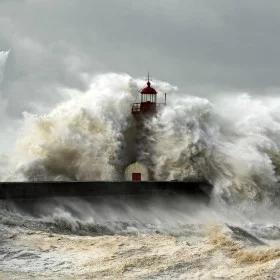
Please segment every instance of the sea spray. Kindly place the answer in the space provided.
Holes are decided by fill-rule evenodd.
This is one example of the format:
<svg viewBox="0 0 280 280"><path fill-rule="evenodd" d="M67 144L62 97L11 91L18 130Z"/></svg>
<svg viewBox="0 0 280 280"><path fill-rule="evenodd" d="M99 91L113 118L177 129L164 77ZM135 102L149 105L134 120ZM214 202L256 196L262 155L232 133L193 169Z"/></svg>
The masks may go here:
<svg viewBox="0 0 280 280"><path fill-rule="evenodd" d="M22 138L18 140L15 161L17 165L16 171L14 175L26 180L110 180L116 177L116 170L118 163L118 151L122 142L123 132L126 126L128 116L130 112L130 104L133 100L133 96L130 92L130 76L109 75L97 77L93 82L91 87L88 92L79 95L59 105L47 115L39 116L25 114L25 126L22 132Z"/></svg>
<svg viewBox="0 0 280 280"><path fill-rule="evenodd" d="M7 60L9 56L9 51L1 51L0 49L0 86L4 76L4 70Z"/></svg>
<svg viewBox="0 0 280 280"><path fill-rule="evenodd" d="M238 94L211 102L207 99L176 93L175 87L164 82L157 81L155 86L160 94L167 92L168 97L167 106L163 107L157 116L147 120L146 125L152 132L148 137L147 146L143 155L143 161L148 156L154 170L155 180L173 180L204 179L214 184L214 197L228 201L259 200L274 197L277 192L277 180L279 167L280 121L278 114L280 107L280 100L276 98L264 99L251 97L247 94ZM94 78L88 91L79 93L58 105L48 114L38 116L25 113L25 123L13 157L12 171L4 180L122 180L124 176L122 166L129 156L125 149L126 133L131 121L131 103L135 102L138 89L146 83L142 80L135 79L125 74L104 74Z"/></svg>
<svg viewBox="0 0 280 280"><path fill-rule="evenodd" d="M215 186L214 194L228 201L239 201L245 199L260 200L269 196L274 197L278 192L277 182L279 163L280 124L279 119L275 113L280 107L280 99L270 99L264 100L253 98L246 94L242 94L232 98L225 98L212 103L205 99L187 96L175 98L161 113L158 117L153 119L152 127L155 133L151 142L156 176L158 180L185 180L191 177L204 177Z"/></svg>

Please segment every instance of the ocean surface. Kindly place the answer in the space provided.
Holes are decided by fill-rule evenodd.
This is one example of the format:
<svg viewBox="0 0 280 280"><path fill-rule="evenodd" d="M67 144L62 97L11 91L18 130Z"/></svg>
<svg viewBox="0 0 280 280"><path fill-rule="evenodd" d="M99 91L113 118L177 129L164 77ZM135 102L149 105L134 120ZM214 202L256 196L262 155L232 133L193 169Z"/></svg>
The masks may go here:
<svg viewBox="0 0 280 280"><path fill-rule="evenodd" d="M2 202L0 210L0 279L162 279L280 279L280 227L278 210L270 213L264 205L244 211L233 207L225 207L188 200L188 198L174 197L168 201L164 198L148 202L142 207L128 202L124 204L110 199L106 205L92 205L90 200L62 199L43 201L28 207L20 207L12 203Z"/></svg>

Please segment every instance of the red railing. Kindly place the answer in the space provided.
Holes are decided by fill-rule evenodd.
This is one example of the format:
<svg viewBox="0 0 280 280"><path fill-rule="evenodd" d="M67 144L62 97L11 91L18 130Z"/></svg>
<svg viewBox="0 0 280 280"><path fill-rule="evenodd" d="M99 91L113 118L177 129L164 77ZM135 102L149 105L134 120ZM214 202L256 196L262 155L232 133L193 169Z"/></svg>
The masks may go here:
<svg viewBox="0 0 280 280"><path fill-rule="evenodd" d="M132 113L140 113L141 111L145 111L145 107L144 109L145 105L141 110L141 103L133 103L132 106ZM156 103L154 108L157 110L161 108L161 107L167 105L164 103ZM145 104L145 103L146 102L142 103Z"/></svg>

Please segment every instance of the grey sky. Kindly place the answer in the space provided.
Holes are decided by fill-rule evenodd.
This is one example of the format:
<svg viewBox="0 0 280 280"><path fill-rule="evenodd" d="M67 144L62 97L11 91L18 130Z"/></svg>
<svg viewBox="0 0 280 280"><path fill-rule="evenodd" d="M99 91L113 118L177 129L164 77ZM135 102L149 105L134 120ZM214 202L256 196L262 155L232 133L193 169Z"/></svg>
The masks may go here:
<svg viewBox="0 0 280 280"><path fill-rule="evenodd" d="M56 0L0 0L0 50L11 50L6 66L4 79L2 85L2 98L7 101L7 113L14 118L20 118L22 111L51 106L61 99L58 89L62 87L85 89L87 85L87 75L104 72L126 72L135 77L144 76L149 69L155 78L168 81L185 91L211 97L220 92L248 91L252 94L263 94L274 89L280 88L279 70L280 62L280 30L280 2L276 0L229 0L204 0L144 0L140 1L124 0Z"/></svg>

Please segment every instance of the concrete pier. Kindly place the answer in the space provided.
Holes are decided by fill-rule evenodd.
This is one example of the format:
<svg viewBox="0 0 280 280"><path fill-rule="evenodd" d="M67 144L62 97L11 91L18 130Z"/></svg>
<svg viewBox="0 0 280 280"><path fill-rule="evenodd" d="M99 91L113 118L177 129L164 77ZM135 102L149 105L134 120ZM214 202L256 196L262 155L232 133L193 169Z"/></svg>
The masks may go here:
<svg viewBox="0 0 280 280"><path fill-rule="evenodd" d="M155 196L163 194L171 195L174 194L184 194L196 197L204 197L209 198L212 190L212 186L205 182L198 182L158 181L144 181L140 182L122 181L46 181L42 182L0 182L0 199L9 199L13 200L18 199L35 199L57 197L87 197L110 196L118 197L119 196Z"/></svg>

